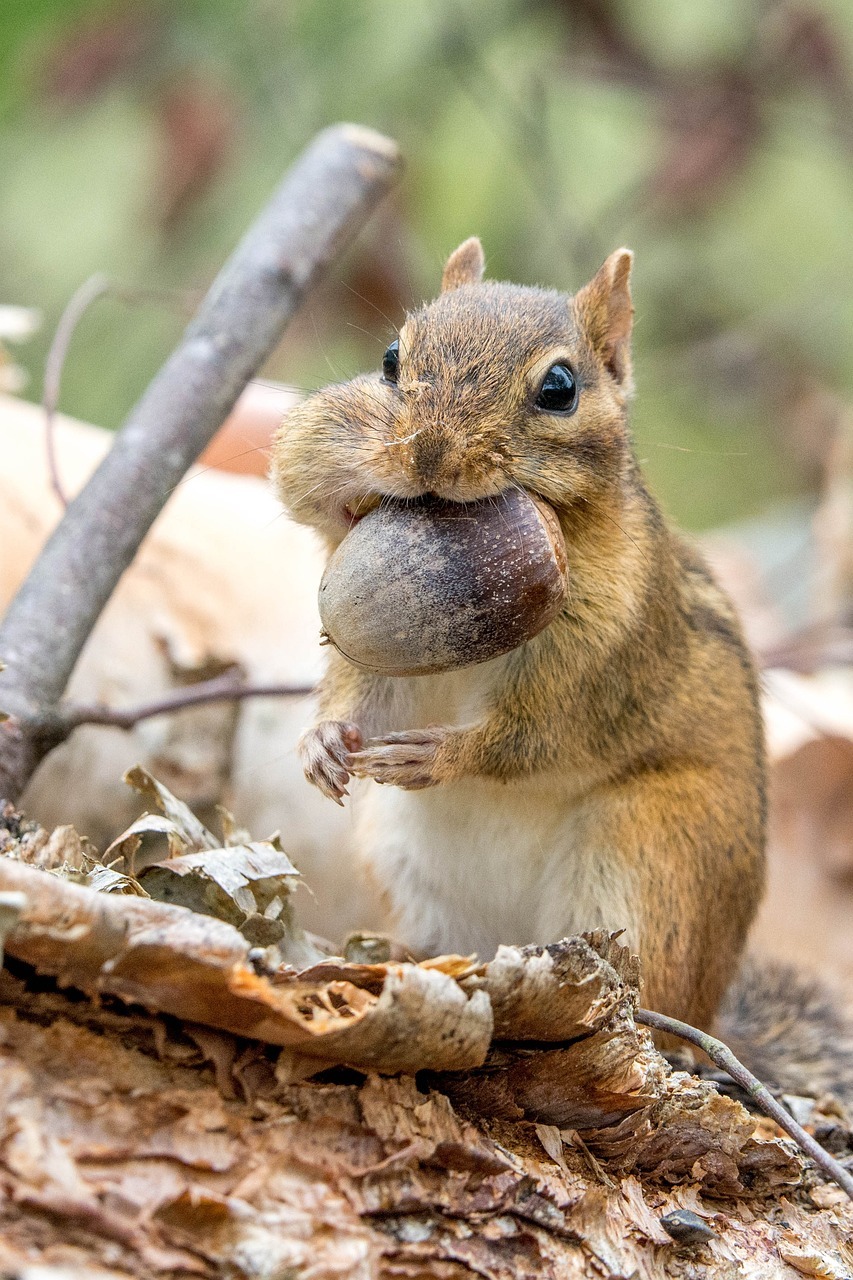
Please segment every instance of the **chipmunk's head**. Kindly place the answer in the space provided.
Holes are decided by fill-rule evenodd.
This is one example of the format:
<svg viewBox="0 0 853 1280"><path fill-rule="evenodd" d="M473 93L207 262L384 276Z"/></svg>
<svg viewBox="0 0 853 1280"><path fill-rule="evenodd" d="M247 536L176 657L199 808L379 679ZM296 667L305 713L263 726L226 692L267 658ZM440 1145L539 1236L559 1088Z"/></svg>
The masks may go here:
<svg viewBox="0 0 853 1280"><path fill-rule="evenodd" d="M439 298L408 316L397 338L386 348L381 371L320 392L288 413L276 444L272 468L282 496L294 515L338 542L354 520L380 502L383 496L416 497L430 493L455 501L471 501L518 485L565 510L613 484L623 471L628 448L625 408L631 385L630 346L632 308L628 283L633 254L622 248L608 258L593 280L572 296L535 288L483 281L484 261L480 241L470 238L446 262Z"/></svg>

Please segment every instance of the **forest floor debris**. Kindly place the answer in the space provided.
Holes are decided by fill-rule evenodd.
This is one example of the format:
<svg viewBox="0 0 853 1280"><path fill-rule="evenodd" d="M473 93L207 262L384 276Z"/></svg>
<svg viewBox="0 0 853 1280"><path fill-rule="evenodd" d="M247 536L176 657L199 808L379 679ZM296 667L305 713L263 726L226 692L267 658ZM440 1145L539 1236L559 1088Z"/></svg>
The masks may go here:
<svg viewBox="0 0 853 1280"><path fill-rule="evenodd" d="M148 895L171 880L127 875L137 841L166 835L172 854L159 867L190 859L196 875L209 857L217 893L192 902L227 913L287 897L296 870L274 842L253 842L226 820L221 841L154 780L136 773L131 780L162 811L134 823L115 843L117 881L92 882L89 852L72 827L46 833L8 810L0 823L0 893L12 904L4 919L7 966L0 977L0 1091L4 1100L0 1150L0 1268L19 1277L35 1262L56 1268L56 1280L71 1275L168 1276L436 1277L689 1276L732 1276L849 1275L853 1264L853 1205L806 1164L780 1132L700 1076L671 1068L633 1017L640 982L637 961L614 935L600 931L543 948L503 947L487 965L469 956L370 963L317 953L307 966L283 962L228 922ZM229 848L238 862L277 855L282 884L219 873ZM801 1111L810 1126L847 1124L828 1100ZM282 930L304 937L286 912Z"/></svg>

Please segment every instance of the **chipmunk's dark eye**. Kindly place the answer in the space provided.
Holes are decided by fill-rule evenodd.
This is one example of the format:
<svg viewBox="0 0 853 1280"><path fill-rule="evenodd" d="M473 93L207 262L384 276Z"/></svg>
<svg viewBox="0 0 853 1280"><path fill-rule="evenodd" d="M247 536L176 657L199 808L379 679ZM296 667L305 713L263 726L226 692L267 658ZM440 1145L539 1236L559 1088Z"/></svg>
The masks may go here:
<svg viewBox="0 0 853 1280"><path fill-rule="evenodd" d="M384 355L382 367L383 377L387 382L396 383L397 379L399 360L399 340L394 340L388 347Z"/></svg>
<svg viewBox="0 0 853 1280"><path fill-rule="evenodd" d="M536 407L545 411L568 413L573 412L577 407L579 393L576 379L570 368L566 364L559 363L552 366L546 374L535 402Z"/></svg>

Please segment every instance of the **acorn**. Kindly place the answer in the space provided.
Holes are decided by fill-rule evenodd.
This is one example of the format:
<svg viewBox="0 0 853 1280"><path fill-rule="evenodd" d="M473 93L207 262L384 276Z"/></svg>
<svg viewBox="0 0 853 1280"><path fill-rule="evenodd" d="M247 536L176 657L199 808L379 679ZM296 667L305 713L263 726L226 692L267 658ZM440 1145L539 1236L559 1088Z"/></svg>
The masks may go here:
<svg viewBox="0 0 853 1280"><path fill-rule="evenodd" d="M494 496L462 504L430 496L408 502L388 499L357 522L330 558L319 588L319 607L325 642L330 643L353 665L387 676L413 676L453 670L480 663L509 652L541 632L560 612L568 591L566 550L557 518L551 507L520 489L510 489Z"/></svg>

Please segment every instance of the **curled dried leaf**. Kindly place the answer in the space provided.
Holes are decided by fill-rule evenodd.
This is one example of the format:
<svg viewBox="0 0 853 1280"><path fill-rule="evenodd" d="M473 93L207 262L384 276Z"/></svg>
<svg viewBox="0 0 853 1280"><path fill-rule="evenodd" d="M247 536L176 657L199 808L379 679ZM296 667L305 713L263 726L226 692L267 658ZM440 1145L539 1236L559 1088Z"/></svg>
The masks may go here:
<svg viewBox="0 0 853 1280"><path fill-rule="evenodd" d="M498 1038L516 1041L558 1042L574 1039L588 1034L606 1023L620 1005L635 999L636 989L621 980L616 970L584 937L573 937L543 948L501 946L492 960L481 973L467 980L469 989L481 989L489 994L495 1014L495 1033Z"/></svg>
<svg viewBox="0 0 853 1280"><path fill-rule="evenodd" d="M568 1172L563 1149L563 1140L560 1129L556 1126L551 1125L537 1124L535 1128L537 1136L545 1151L550 1157L563 1171Z"/></svg>
<svg viewBox="0 0 853 1280"><path fill-rule="evenodd" d="M233 814L223 805L216 806L222 827L223 835L223 843L225 847L251 843L251 833L246 829L238 827ZM278 835L270 838L270 843L278 847Z"/></svg>
<svg viewBox="0 0 853 1280"><path fill-rule="evenodd" d="M508 1118L526 1118L546 1124L589 1132L615 1125L625 1117L643 1111L660 1096L668 1069L646 1034L638 1030L627 1013L606 1028L559 1048L530 1050L521 1045L493 1049L484 1067L463 1080L446 1082L452 1097L485 1113Z"/></svg>
<svg viewBox="0 0 853 1280"><path fill-rule="evenodd" d="M144 897L148 896L138 881L132 877L119 872L98 862L92 861L81 877L78 882L97 892L131 895Z"/></svg>
<svg viewBox="0 0 853 1280"><path fill-rule="evenodd" d="M205 849L217 849L221 843L199 820L188 807L143 768L138 765L124 774L124 781L141 795L155 804L170 822L172 834L182 843L182 852L193 852ZM157 827L142 828L134 824L138 833L146 829L157 831Z"/></svg>
<svg viewBox="0 0 853 1280"><path fill-rule="evenodd" d="M149 835L165 835L168 841L169 851L172 856L178 856L186 850L187 844L183 827L172 819L159 814L144 813L110 843L104 854L104 862L112 862L119 858L123 858L125 866L132 868L144 836Z"/></svg>
<svg viewBox="0 0 853 1280"><path fill-rule="evenodd" d="M296 920L289 897L299 881L299 873L284 852L269 842L251 842L245 844L187 854L150 865L140 873L140 882L150 897L223 920L235 926L254 947L269 949L264 961L271 970L283 964L300 969L325 958L325 952L312 943Z"/></svg>
<svg viewBox="0 0 853 1280"><path fill-rule="evenodd" d="M239 927L248 916L260 914L276 920L281 914L286 899L298 880L299 873L285 854L264 841L187 854L150 865L140 873L140 881L152 897L226 920Z"/></svg>

